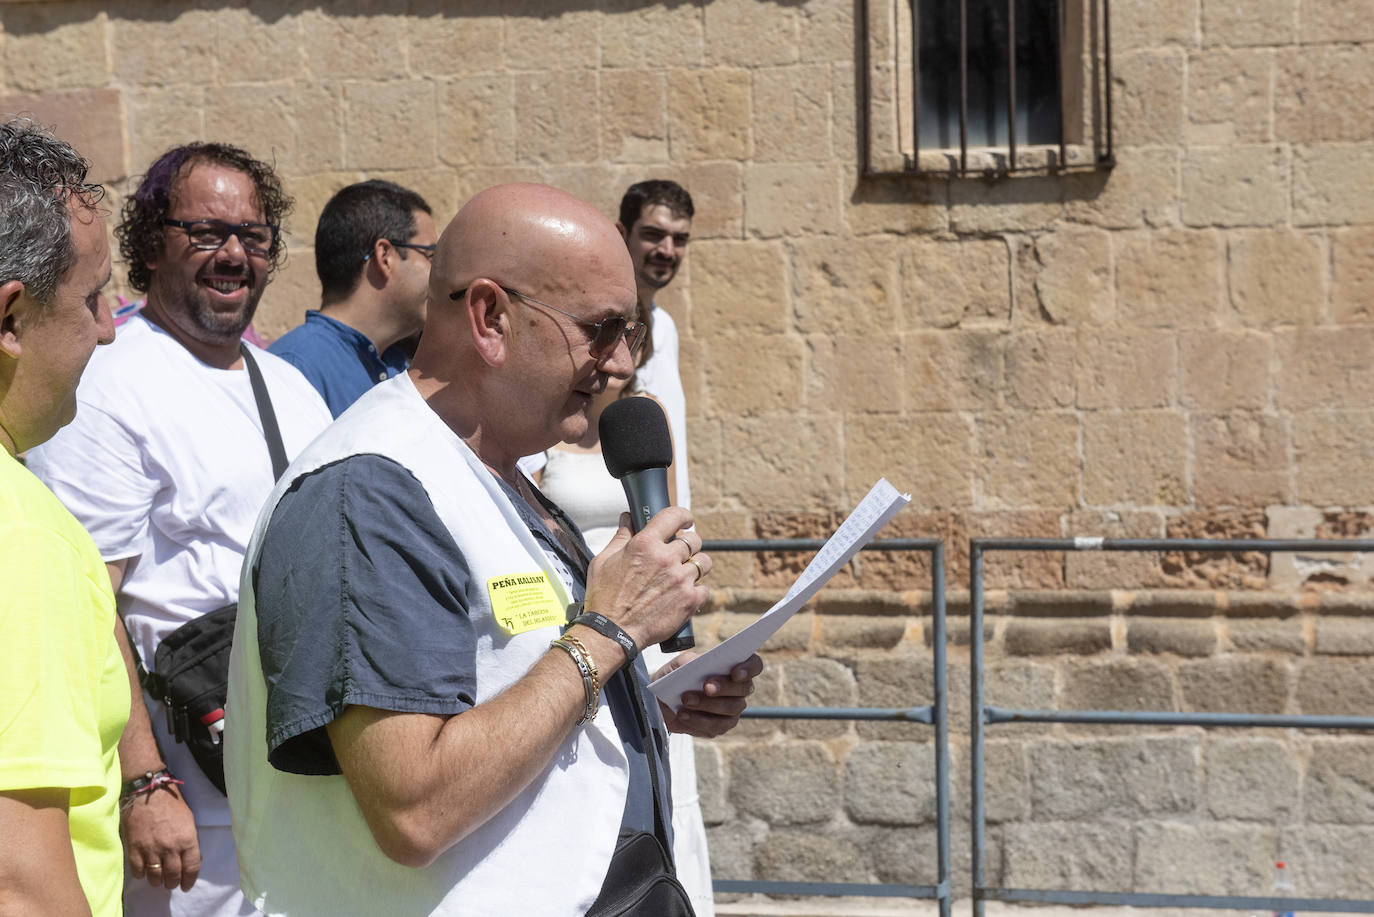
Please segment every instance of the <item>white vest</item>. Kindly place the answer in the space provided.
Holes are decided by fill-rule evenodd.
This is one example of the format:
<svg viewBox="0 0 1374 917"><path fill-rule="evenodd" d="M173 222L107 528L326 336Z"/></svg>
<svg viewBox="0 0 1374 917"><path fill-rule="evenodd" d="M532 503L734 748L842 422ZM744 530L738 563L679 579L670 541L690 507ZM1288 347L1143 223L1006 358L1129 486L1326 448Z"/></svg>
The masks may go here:
<svg viewBox="0 0 1374 917"><path fill-rule="evenodd" d="M267 915L582 915L596 898L605 877L620 826L628 785L628 763L610 710L604 705L599 717L569 734L545 770L502 810L427 867L415 870L393 862L380 851L343 776L302 776L278 771L266 761L266 686L260 662L252 578L267 521L291 481L326 464L357 454L375 454L397 461L420 481L479 584L497 576L544 571L566 603L570 591L504 492L476 456L423 401L406 373L375 386L298 457L275 489L256 525L245 564L232 658L226 741L226 772L242 886L248 898ZM468 611L477 632L476 669L477 702L485 702L522 677L547 651L560 630L553 625L510 637L495 626L488 600ZM485 751L500 756L500 746Z"/></svg>

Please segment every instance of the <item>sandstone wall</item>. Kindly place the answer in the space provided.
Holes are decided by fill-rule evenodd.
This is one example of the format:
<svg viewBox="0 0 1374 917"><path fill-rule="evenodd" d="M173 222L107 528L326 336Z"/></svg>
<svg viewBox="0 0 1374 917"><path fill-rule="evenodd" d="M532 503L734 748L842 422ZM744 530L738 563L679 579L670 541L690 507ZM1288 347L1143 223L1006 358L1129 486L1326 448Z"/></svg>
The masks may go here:
<svg viewBox="0 0 1374 917"><path fill-rule="evenodd" d="M1129 0L1112 4L1116 169L998 181L859 177L858 4L850 0L347 2L18 2L0 1L0 111L32 110L79 144L119 199L157 153L188 138L227 139L275 161L297 199L289 263L267 294L258 324L269 336L293 326L317 297L310 246L318 208L341 184L386 176L424 192L442 223L472 191L504 179L540 179L571 189L611 213L625 185L644 176L677 177L693 191L699 211L686 267L662 300L682 330L696 512L708 537L782 537L825 534L881 474L915 497L887 533L945 538L953 588L967 582L967 538L978 535L1358 536L1370 533L1374 469L1374 13L1361 0ZM1368 740L1355 735L993 727L993 878L1019 884L1264 892L1272 857L1288 856L1301 892L1368 893L1374 794ZM1003 554L989 565L991 701L1008 705L1361 712L1371 708L1369 562L1350 557ZM921 727L756 723L700 752L721 875L933 880L928 735ZM928 566L920 556L863 557L772 648L766 698L802 703L921 704L929 701ZM774 600L805 558L721 556L707 642ZM967 663L955 660L956 814L965 795ZM966 874L967 843L958 842L955 875Z"/></svg>
<svg viewBox="0 0 1374 917"><path fill-rule="evenodd" d="M1374 815L1374 741L1362 733L1312 730L1022 724L987 726L987 882L1015 887L1251 895L1269 894L1276 859L1284 859L1300 895L1374 897L1374 864L1369 843ZM1010 590L989 592L984 624L986 704L1013 709L1233 712L1364 716L1374 702L1369 595L1200 590ZM933 732L920 725L760 720L698 749L698 767L718 876L734 878L816 879L931 884L936 878ZM930 594L916 590L888 595L881 609L867 592L834 591L772 641L760 702L776 705L902 707L929 703L933 697ZM970 887L968 593L956 591L949 597L954 887L960 896ZM708 620L704 642L729 636L749 618L724 611ZM762 597L746 593L722 596L730 607L753 609Z"/></svg>

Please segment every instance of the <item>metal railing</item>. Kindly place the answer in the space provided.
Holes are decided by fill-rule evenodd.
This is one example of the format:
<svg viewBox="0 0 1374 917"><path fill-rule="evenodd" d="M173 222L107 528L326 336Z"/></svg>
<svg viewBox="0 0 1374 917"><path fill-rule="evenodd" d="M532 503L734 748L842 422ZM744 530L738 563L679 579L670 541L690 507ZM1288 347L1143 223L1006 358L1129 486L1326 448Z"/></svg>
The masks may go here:
<svg viewBox="0 0 1374 917"><path fill-rule="evenodd" d="M951 914L950 802L944 542L939 539L882 539L865 546L862 551L920 551L930 554L933 658L933 697L930 705L902 708L797 707L750 707L744 717L763 719L842 720L896 722L930 725L935 729L937 849L937 879L933 885L831 882L827 881L713 880L713 890L718 893L749 893L828 896L864 896L937 900L941 917ZM825 542L819 539L706 540L701 549L708 552L817 551Z"/></svg>
<svg viewBox="0 0 1374 917"><path fill-rule="evenodd" d="M1183 725L1210 728L1228 726L1374 730L1374 717L1145 711L1079 710L1019 710L987 706L984 701L984 554L1001 551L1155 551L1305 553L1374 552L1374 540L1119 539L1082 537L1070 539L1014 539L976 538L970 540L970 631L972 888L974 917L983 917L985 901L1145 907L1163 906L1226 909L1374 913L1374 900L1327 898L1265 897L1186 894L1031 889L986 886L985 746L987 725L1015 722L1106 724Z"/></svg>

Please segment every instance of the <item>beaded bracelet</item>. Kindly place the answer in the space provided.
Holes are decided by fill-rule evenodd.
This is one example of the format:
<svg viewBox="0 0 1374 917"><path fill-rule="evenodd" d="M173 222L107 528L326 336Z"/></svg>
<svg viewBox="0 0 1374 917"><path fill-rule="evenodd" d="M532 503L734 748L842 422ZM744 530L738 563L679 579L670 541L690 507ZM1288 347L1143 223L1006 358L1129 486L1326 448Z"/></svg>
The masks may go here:
<svg viewBox="0 0 1374 917"><path fill-rule="evenodd" d="M604 636L614 640L619 644L626 654L626 662L631 664L639 653L639 649L633 640L618 624L601 614L590 610L582 610L580 603L572 606L579 611L572 618L571 623L584 625Z"/></svg>
<svg viewBox="0 0 1374 917"><path fill-rule="evenodd" d="M151 793L164 786L175 785L184 785L184 781L176 778L164 767L157 771L148 771L144 774L123 783L120 798L120 809L128 809L137 797Z"/></svg>
<svg viewBox="0 0 1374 917"><path fill-rule="evenodd" d="M600 686L595 665L578 640L564 635L549 645L558 647L567 653L577 667L583 681L586 705L582 714L575 724L582 725L594 719L599 709Z"/></svg>

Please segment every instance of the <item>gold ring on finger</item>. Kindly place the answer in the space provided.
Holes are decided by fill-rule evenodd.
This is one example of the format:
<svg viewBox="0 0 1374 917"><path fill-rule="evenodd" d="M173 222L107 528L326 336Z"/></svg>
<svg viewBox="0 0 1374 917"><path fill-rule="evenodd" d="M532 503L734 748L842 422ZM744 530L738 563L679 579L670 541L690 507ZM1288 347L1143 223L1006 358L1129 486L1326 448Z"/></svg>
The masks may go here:
<svg viewBox="0 0 1374 917"><path fill-rule="evenodd" d="M146 869L150 871L153 870L158 870L162 869L162 865L159 863L155 863L147 865Z"/></svg>
<svg viewBox="0 0 1374 917"><path fill-rule="evenodd" d="M697 568L697 575L694 581L694 585L698 584L705 575L705 571L695 556L690 556L687 561Z"/></svg>

